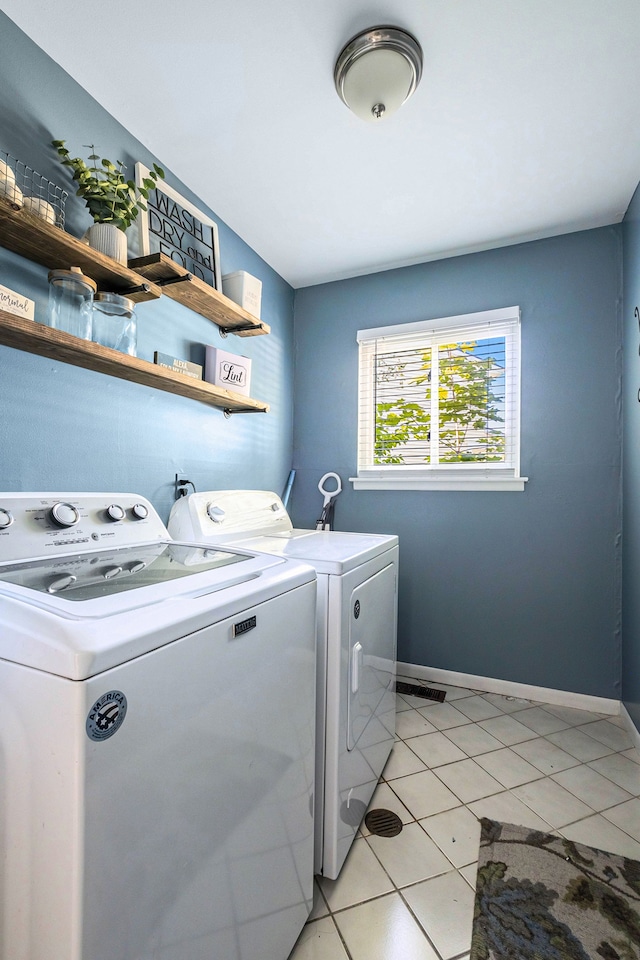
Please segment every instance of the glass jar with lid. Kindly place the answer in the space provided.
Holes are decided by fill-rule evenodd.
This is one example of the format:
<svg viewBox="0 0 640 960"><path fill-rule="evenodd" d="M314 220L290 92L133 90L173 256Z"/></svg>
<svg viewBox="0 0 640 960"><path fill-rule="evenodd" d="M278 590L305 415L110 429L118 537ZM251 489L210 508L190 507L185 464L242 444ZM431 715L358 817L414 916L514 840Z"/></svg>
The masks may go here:
<svg viewBox="0 0 640 960"><path fill-rule="evenodd" d="M93 307L92 338L95 342L135 357L137 344L137 324L133 301L123 296L114 293L98 292L93 299Z"/></svg>
<svg viewBox="0 0 640 960"><path fill-rule="evenodd" d="M82 273L81 267L72 267L68 270L64 269L51 270L48 275L49 283L49 294L47 320L48 326L87 340L92 340L92 300L97 288L96 282Z"/></svg>

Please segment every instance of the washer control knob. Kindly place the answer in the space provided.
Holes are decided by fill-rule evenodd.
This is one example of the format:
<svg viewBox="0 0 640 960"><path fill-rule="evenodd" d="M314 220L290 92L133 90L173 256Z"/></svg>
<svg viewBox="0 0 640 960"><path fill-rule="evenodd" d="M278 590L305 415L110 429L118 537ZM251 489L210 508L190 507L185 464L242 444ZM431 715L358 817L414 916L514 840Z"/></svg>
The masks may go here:
<svg viewBox="0 0 640 960"><path fill-rule="evenodd" d="M210 503L207 507L207 513L209 517L213 522L217 523L221 523L224 519L226 514L224 510L220 507Z"/></svg>
<svg viewBox="0 0 640 960"><path fill-rule="evenodd" d="M114 578L118 576L122 571L122 567L118 566L114 566L105 568L102 574L105 580L109 580Z"/></svg>
<svg viewBox="0 0 640 960"><path fill-rule="evenodd" d="M9 527L14 521L14 517L10 511L0 507L0 529L5 529Z"/></svg>
<svg viewBox="0 0 640 960"><path fill-rule="evenodd" d="M122 521L125 517L125 511L121 505L117 504L111 504L106 508L107 519L113 522Z"/></svg>
<svg viewBox="0 0 640 960"><path fill-rule="evenodd" d="M135 503L132 508L132 514L134 519L138 520L142 520L147 518L149 513L148 509L145 504L139 503Z"/></svg>
<svg viewBox="0 0 640 960"><path fill-rule="evenodd" d="M52 579L47 588L47 590L50 594L54 594L66 589L71 585L76 582L77 578L75 575L69 574L57 576Z"/></svg>
<svg viewBox="0 0 640 960"><path fill-rule="evenodd" d="M128 565L127 569L129 573L133 574L141 572L146 567L146 563L142 561L134 561Z"/></svg>
<svg viewBox="0 0 640 960"><path fill-rule="evenodd" d="M63 502L57 502L52 507L50 513L50 518L57 526L65 528L73 526L78 523L80 516L79 511L71 504Z"/></svg>

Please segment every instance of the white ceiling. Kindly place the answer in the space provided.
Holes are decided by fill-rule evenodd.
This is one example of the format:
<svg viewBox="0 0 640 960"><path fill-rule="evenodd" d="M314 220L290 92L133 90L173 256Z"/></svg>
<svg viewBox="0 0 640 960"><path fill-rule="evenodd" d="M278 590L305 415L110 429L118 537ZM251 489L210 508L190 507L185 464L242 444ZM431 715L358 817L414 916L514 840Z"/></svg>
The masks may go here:
<svg viewBox="0 0 640 960"><path fill-rule="evenodd" d="M640 176L640 1L636 0L195 0L183 6L172 0L154 0L153 4L114 0L103 6L79 5L77 0L3 0L3 11L57 61L294 287L612 223L621 221ZM358 31L383 23L406 28L420 40L426 58L420 88L398 113L378 124L361 122L340 102L333 85L333 64L343 45Z"/></svg>

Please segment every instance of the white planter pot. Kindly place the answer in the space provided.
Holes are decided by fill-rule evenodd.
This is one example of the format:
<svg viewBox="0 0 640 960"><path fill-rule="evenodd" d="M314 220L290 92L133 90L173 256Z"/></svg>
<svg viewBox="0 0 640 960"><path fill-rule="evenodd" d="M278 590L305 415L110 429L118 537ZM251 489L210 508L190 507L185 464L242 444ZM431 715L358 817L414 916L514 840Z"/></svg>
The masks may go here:
<svg viewBox="0 0 640 960"><path fill-rule="evenodd" d="M87 232L89 246L125 265L127 264L127 241L126 234L117 227L109 223L94 223Z"/></svg>

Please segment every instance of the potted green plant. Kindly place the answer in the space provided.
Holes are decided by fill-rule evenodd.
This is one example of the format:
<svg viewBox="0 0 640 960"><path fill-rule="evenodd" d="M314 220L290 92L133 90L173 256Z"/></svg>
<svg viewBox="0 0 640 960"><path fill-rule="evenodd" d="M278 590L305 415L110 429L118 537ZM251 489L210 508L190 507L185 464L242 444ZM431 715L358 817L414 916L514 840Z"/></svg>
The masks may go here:
<svg viewBox="0 0 640 960"><path fill-rule="evenodd" d="M126 168L122 161L113 162L107 159L101 159L93 144L86 147L92 151L88 157L89 165L80 157L71 157L64 140L53 140L51 144L55 147L63 165L73 170L73 179L77 184L76 195L83 198L94 222L87 232L89 245L123 263L127 263L127 243L125 231L136 219L140 211L147 209L145 202L159 179L164 179L164 171L156 163L140 185L125 178L124 172Z"/></svg>

